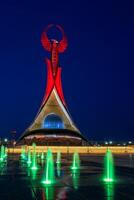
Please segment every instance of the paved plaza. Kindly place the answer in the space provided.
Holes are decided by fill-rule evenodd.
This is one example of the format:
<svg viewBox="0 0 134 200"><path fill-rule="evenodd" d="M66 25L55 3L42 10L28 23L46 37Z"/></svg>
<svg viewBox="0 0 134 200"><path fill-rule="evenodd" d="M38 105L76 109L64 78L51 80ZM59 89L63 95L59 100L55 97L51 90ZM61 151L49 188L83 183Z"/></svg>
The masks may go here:
<svg viewBox="0 0 134 200"><path fill-rule="evenodd" d="M134 194L134 155L130 154L124 155L115 155L115 164L116 180L112 183L107 184L103 182L102 178L103 174L103 156L87 155L80 155L81 161L81 168L74 174L70 167L72 160L72 155L62 155L62 162L60 168L58 168L55 162L55 183L52 185L46 186L42 184L42 180L45 169L45 158L43 161L39 156L38 161L38 170L33 170L27 165L27 161L20 158L20 155L10 154L5 162L1 163L0 170L0 199L3 200L39 200L53 200L57 199L84 200L120 200L133 200Z"/></svg>

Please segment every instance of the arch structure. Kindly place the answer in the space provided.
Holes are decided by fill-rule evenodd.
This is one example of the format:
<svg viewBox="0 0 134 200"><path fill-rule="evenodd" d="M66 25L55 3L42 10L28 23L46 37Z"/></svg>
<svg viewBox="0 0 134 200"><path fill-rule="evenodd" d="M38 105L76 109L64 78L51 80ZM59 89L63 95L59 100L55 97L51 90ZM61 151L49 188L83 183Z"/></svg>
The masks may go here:
<svg viewBox="0 0 134 200"><path fill-rule="evenodd" d="M38 112L33 122L32 123L21 136L18 141L18 144L26 144L31 145L34 141L38 145L81 145L88 141L82 136L81 133L74 123L70 114L67 107L63 93L61 77L61 68L59 65L58 55L66 50L67 44L67 40L63 30L60 26L56 25L62 32L63 36L62 40L59 42L55 40L48 40L46 31L52 26L51 24L43 33L41 39L42 44L45 49L51 53L51 59L46 58L47 72L47 82L45 94L42 102Z"/></svg>
<svg viewBox="0 0 134 200"><path fill-rule="evenodd" d="M47 115L44 120L42 124L42 128L51 129L64 129L64 123L60 116L57 115L53 113L51 113Z"/></svg>

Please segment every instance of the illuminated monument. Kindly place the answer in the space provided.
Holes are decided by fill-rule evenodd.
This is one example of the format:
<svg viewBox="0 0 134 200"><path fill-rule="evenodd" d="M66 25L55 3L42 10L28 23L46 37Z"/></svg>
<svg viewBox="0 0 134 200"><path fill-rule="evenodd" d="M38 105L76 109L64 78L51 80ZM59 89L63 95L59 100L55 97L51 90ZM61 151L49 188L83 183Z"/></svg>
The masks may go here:
<svg viewBox="0 0 134 200"><path fill-rule="evenodd" d="M45 95L38 113L35 119L28 129L24 133L19 139L20 143L25 143L30 145L33 141L40 145L82 145L86 141L74 123L69 113L64 97L62 88L61 75L61 68L59 65L59 53L63 53L67 47L67 39L63 30L59 25L55 26L61 31L63 37L60 42L53 39L49 40L47 34L48 29L54 25L49 25L42 34L41 38L41 42L45 50L49 51L52 54L50 59L46 58L47 70L47 83Z"/></svg>

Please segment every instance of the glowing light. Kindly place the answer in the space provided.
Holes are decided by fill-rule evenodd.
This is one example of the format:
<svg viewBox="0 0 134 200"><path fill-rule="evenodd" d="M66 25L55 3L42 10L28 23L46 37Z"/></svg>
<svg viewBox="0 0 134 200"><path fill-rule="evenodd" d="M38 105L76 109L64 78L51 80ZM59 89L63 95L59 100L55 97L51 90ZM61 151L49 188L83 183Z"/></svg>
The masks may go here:
<svg viewBox="0 0 134 200"><path fill-rule="evenodd" d="M44 181L41 182L44 184L52 184L52 182L48 180Z"/></svg>
<svg viewBox="0 0 134 200"><path fill-rule="evenodd" d="M32 163L31 158L31 152L32 151L28 150L28 159L27 164L31 165L30 164Z"/></svg>
<svg viewBox="0 0 134 200"><path fill-rule="evenodd" d="M38 168L37 167L36 154L36 144L34 143L32 144L33 150L32 163L31 169L33 170L37 170Z"/></svg>
<svg viewBox="0 0 134 200"><path fill-rule="evenodd" d="M43 193L43 198L41 199L48 200L54 200L55 199L54 196L54 188L52 184L51 183L49 184L43 183L45 186Z"/></svg>
<svg viewBox="0 0 134 200"><path fill-rule="evenodd" d="M104 188L105 186L105 195L107 200L114 200L115 199L114 196L114 182L112 181L110 182L109 180L107 184L105 184Z"/></svg>
<svg viewBox="0 0 134 200"><path fill-rule="evenodd" d="M58 115L54 114L51 114L47 115L47 116L44 121L42 126L43 128L56 129L63 129L64 128L64 124L62 120Z"/></svg>
<svg viewBox="0 0 134 200"><path fill-rule="evenodd" d="M4 142L7 142L9 140L6 138L5 137Z"/></svg>
<svg viewBox="0 0 134 200"><path fill-rule="evenodd" d="M111 151L108 149L105 156L104 161L104 179L102 179L106 182L113 182L114 180L114 166L113 157Z"/></svg>
<svg viewBox="0 0 134 200"><path fill-rule="evenodd" d="M56 163L61 163L61 154L59 150L57 153L57 158Z"/></svg>
<svg viewBox="0 0 134 200"><path fill-rule="evenodd" d="M0 149L0 160L1 162L4 161L5 155L5 147L2 145Z"/></svg>
<svg viewBox="0 0 134 200"><path fill-rule="evenodd" d="M25 150L25 146L22 146L21 151L21 158L24 159L26 158L26 154L25 156L26 153Z"/></svg>
<svg viewBox="0 0 134 200"><path fill-rule="evenodd" d="M74 170L81 168L80 167L80 160L79 155L76 151L73 155L73 159L71 169Z"/></svg>
<svg viewBox="0 0 134 200"><path fill-rule="evenodd" d="M109 142L105 142L106 146L108 143Z"/></svg>
<svg viewBox="0 0 134 200"><path fill-rule="evenodd" d="M109 178L105 178L104 181L107 182L113 182L114 180Z"/></svg>
<svg viewBox="0 0 134 200"><path fill-rule="evenodd" d="M46 157L46 161L45 172L45 177L43 181L41 182L44 184L48 185L54 183L55 178L54 171L54 164L53 157L52 153L50 149L48 149Z"/></svg>
<svg viewBox="0 0 134 200"><path fill-rule="evenodd" d="M36 170L39 169L35 166L31 167L32 170Z"/></svg>
<svg viewBox="0 0 134 200"><path fill-rule="evenodd" d="M42 152L41 157L42 160L44 160L44 156L45 158L44 153L45 152Z"/></svg>
<svg viewBox="0 0 134 200"><path fill-rule="evenodd" d="M1 158L0 157L0 161L3 161L5 159Z"/></svg>
<svg viewBox="0 0 134 200"><path fill-rule="evenodd" d="M78 190L79 184L80 170L78 169L74 170L76 169L72 170L72 176L73 186L76 190L77 188Z"/></svg>
<svg viewBox="0 0 134 200"><path fill-rule="evenodd" d="M57 163L57 176L60 177L61 173L61 163Z"/></svg>

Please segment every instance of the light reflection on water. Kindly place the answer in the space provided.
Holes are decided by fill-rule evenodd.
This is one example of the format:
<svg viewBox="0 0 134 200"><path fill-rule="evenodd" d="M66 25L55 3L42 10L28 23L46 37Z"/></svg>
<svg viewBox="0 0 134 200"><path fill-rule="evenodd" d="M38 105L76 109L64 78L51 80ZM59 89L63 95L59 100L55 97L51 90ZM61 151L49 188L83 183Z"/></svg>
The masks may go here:
<svg viewBox="0 0 134 200"><path fill-rule="evenodd" d="M55 184L49 185L43 185L45 186L39 185L41 186L36 187L36 184L40 182L41 176L40 170L31 170L31 165L29 165L23 160L22 162L21 160L21 165L22 169L27 171L27 175L29 176L33 187L31 191L32 191L32 194L33 200L37 194L37 196L39 195L41 200L59 200L64 199L64 200L68 198L68 193L70 193L70 187L64 186L61 187L61 184L59 188L57 184L58 179L59 180L62 180L61 167L61 163L56 163L56 172L57 182L56 180ZM71 180L69 180L68 184L71 186L69 183L72 182L72 187L76 190L78 190L80 183L80 169L71 169ZM106 200L114 200L114 183L107 183L105 184L104 184ZM41 161L37 163L40 164L41 168L44 168L45 162L40 160ZM38 172L40 173L37 173Z"/></svg>
<svg viewBox="0 0 134 200"><path fill-rule="evenodd" d="M33 200L37 192L37 195L39 191L41 188L41 191L40 196L41 200L44 200L67 199L67 194L69 190L69 187L63 186L65 187L57 187L57 183L50 185L44 185L43 187L41 184L39 188L34 187L34 184L38 182L40 182L39 174L38 172L37 174L38 170L32 170L30 166L32 165L27 163L20 161L22 170L26 170L27 172L27 174L31 181L33 187L31 191L32 191L32 194ZM74 189L78 189L79 185L80 171L80 169L75 169L71 170L71 180ZM62 177L61 170L61 163L56 163L56 170L57 180ZM41 164L40 165L44 167L44 161L43 161L39 163Z"/></svg>
<svg viewBox="0 0 134 200"><path fill-rule="evenodd" d="M64 187L60 188L57 192L56 197L57 200L64 200L68 199L67 196L67 192L69 191L69 187Z"/></svg>
<svg viewBox="0 0 134 200"><path fill-rule="evenodd" d="M45 186L42 190L41 200L56 200L54 199L59 200L64 200L68 199L67 196L67 192L69 191L69 187L61 187L56 189L54 186L54 185L49 186L51 185L47 186Z"/></svg>
<svg viewBox="0 0 134 200"><path fill-rule="evenodd" d="M108 200L114 200L114 183L108 183L106 184L105 185L105 192L107 199Z"/></svg>
<svg viewBox="0 0 134 200"><path fill-rule="evenodd" d="M73 187L76 189L78 189L79 185L80 171L79 169L75 170L72 170L72 179Z"/></svg>
<svg viewBox="0 0 134 200"><path fill-rule="evenodd" d="M57 171L55 172L57 172L57 176L60 177L61 175L61 163L57 163L57 169L56 167Z"/></svg>
<svg viewBox="0 0 134 200"><path fill-rule="evenodd" d="M45 187L46 188L42 189L42 200L45 200L43 199L48 200L54 200L55 199L54 196L54 189L53 185L49 186L45 186Z"/></svg>
<svg viewBox="0 0 134 200"><path fill-rule="evenodd" d="M36 180L37 178L37 170L31 170L30 168L30 173L32 180Z"/></svg>

